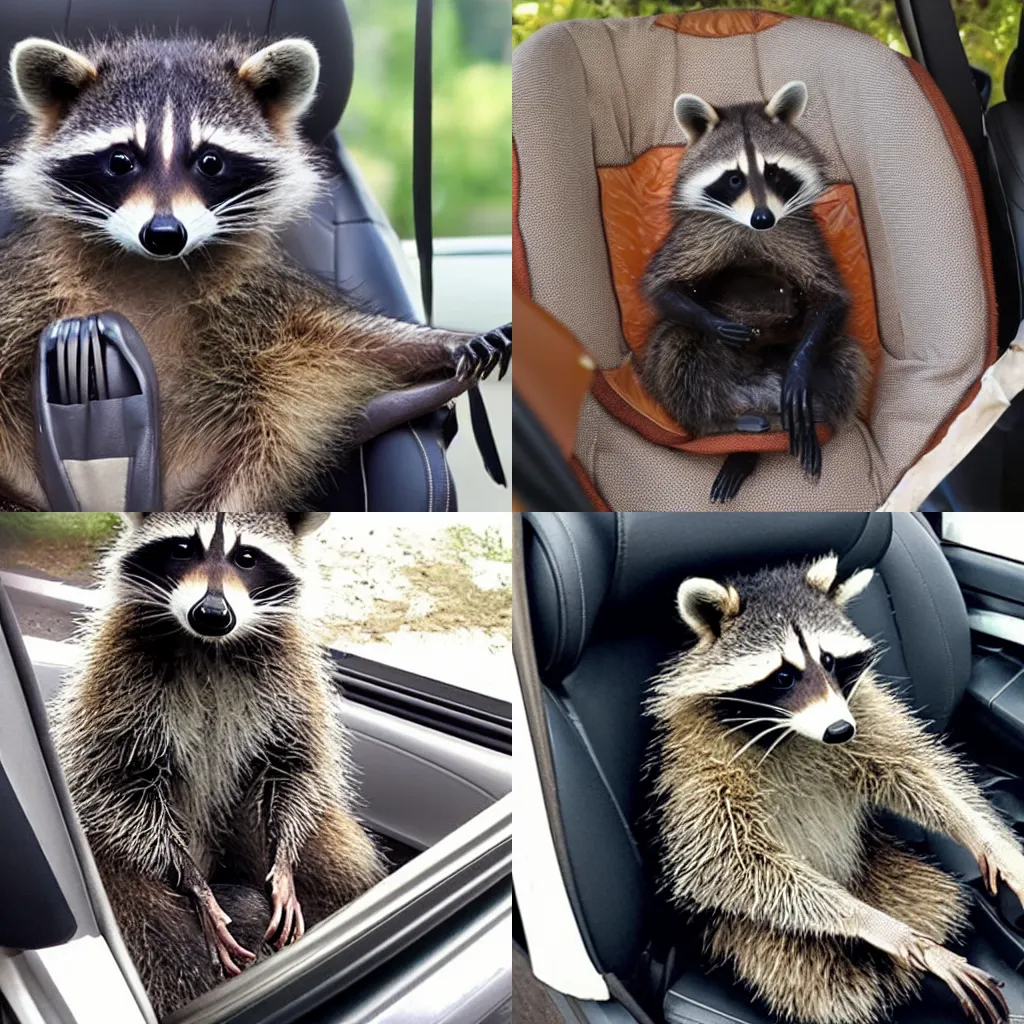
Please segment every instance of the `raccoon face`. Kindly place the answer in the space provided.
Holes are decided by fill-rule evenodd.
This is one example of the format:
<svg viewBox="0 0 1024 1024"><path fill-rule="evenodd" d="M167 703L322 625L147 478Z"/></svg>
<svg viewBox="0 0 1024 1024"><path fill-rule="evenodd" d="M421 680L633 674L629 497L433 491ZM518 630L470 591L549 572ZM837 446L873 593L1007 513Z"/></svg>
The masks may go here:
<svg viewBox="0 0 1024 1024"><path fill-rule="evenodd" d="M768 230L785 217L813 203L825 188L823 160L809 141L793 126L807 105L807 89L803 82L793 81L780 88L765 106L748 104L716 109L699 97L688 93L677 97L674 106L675 117L688 142L689 149L681 164L674 199L680 208L704 210L756 230Z"/></svg>
<svg viewBox="0 0 1024 1024"><path fill-rule="evenodd" d="M687 579L680 587L677 600L681 617L696 634L699 642L661 677L654 702L654 713L669 713L679 699L689 697L709 697L722 724L752 731L757 739L770 735L780 741L792 732L823 743L843 743L855 737L856 723L848 702L874 660L874 644L855 627L842 608L869 584L873 571L864 569L840 584L837 580L838 559L830 554L806 566L786 566L735 579L727 584L704 578Z"/></svg>
<svg viewBox="0 0 1024 1024"><path fill-rule="evenodd" d="M193 39L158 40L134 37L116 39L78 51L41 39L25 39L11 51L11 72L17 97L33 126L3 173L3 183L14 205L24 214L73 222L85 238L102 240L139 255L162 260L184 257L206 244L237 241L240 234L278 230L304 212L320 185L315 156L299 135L296 121L314 99L320 64L314 46L302 39L285 39L259 50L229 36L210 42Z"/></svg>
<svg viewBox="0 0 1024 1024"><path fill-rule="evenodd" d="M127 517L134 528L120 541L112 575L116 586L115 601L138 608L137 621L162 636L179 631L202 642L214 644L255 637L273 638L280 620L297 615L301 575L295 548L295 539L318 528L328 518L328 512L287 515L214 513L204 516L157 514L149 515L133 514Z"/></svg>

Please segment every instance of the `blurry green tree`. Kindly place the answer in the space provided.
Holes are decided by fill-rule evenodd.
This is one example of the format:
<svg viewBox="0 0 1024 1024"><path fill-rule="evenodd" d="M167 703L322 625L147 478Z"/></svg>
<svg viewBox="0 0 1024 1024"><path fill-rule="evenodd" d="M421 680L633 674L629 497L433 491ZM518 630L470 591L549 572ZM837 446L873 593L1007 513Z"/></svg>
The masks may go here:
<svg viewBox="0 0 1024 1024"><path fill-rule="evenodd" d="M659 2L655 0L541 0L513 3L513 45L517 44L548 22L577 18L636 16L667 12L673 13L709 7L766 8L785 13L823 18L843 23L874 36L903 53L908 51L892 0L728 0L685 0L681 2ZM952 0L962 40L971 63L993 75L993 103L1003 100L1002 78L1007 61L1015 46L1022 9L1021 0Z"/></svg>
<svg viewBox="0 0 1024 1024"><path fill-rule="evenodd" d="M434 231L438 237L511 234L511 49L508 26L509 4L504 0L437 0L434 33L433 185ZM415 0L347 0L355 41L355 76L351 97L340 126L341 134L401 238L413 237L411 157Z"/></svg>

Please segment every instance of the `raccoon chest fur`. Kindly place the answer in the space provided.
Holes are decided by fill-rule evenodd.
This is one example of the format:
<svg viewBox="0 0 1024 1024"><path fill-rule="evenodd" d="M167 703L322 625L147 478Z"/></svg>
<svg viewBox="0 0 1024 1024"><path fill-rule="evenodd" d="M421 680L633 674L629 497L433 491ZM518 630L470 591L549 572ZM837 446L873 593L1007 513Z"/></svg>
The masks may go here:
<svg viewBox="0 0 1024 1024"><path fill-rule="evenodd" d="M809 742L793 736L785 754L777 759L769 758L760 770L764 780L764 794L769 828L786 851L810 864L815 870L843 884L855 877L863 863L865 811L862 801L852 785L844 786L840 777L821 773L812 752L805 759L804 754Z"/></svg>
<svg viewBox="0 0 1024 1024"><path fill-rule="evenodd" d="M175 810L187 829L190 852L200 868L207 869L221 843L223 831L251 783L253 767L262 759L270 736L272 719L266 703L246 681L224 668L197 675L170 695L164 707L172 759L180 775Z"/></svg>

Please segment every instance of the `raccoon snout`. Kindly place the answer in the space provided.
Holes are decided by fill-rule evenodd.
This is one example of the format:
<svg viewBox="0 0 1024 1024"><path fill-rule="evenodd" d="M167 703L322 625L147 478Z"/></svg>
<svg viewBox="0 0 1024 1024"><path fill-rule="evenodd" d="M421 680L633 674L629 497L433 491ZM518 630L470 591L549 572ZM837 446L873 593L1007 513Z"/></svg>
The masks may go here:
<svg viewBox="0 0 1024 1024"><path fill-rule="evenodd" d="M208 593L189 610L187 618L190 626L201 635L211 637L222 637L230 633L235 628L236 618L231 608L222 596Z"/></svg>
<svg viewBox="0 0 1024 1024"><path fill-rule="evenodd" d="M825 731L823 735L823 742L830 744L837 744L846 742L853 738L855 731L855 727L851 722L841 719L831 724Z"/></svg>
<svg viewBox="0 0 1024 1024"><path fill-rule="evenodd" d="M765 206L760 206L755 208L751 215L750 224L753 228L760 230L764 230L772 228L776 221L775 217L771 210Z"/></svg>
<svg viewBox="0 0 1024 1024"><path fill-rule="evenodd" d="M173 215L157 214L140 231L140 242L146 250L154 255L165 257L178 255L184 249L187 242L187 232L184 225Z"/></svg>

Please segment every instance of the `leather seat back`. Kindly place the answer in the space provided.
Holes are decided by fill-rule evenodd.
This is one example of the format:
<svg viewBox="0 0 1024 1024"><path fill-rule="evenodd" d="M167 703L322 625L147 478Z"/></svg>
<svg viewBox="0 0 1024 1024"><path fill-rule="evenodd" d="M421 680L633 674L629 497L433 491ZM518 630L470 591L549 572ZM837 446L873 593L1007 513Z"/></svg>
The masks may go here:
<svg viewBox="0 0 1024 1024"><path fill-rule="evenodd" d="M640 389L628 357L645 342L650 315L635 286L648 256L668 226L665 194L684 141L672 113L674 96L690 91L717 105L767 98L789 79L806 80L811 100L798 125L825 156L833 188L827 209L816 210L855 303L848 329L875 358L876 382L856 423L842 430L825 446L821 484L809 488L798 463L786 453L768 455L735 500L735 509L877 509L906 469L939 437L996 353L996 307L984 201L973 158L945 101L925 71L874 38L830 22L745 11L696 11L684 15L564 22L548 25L515 49L513 63L513 110L516 280L580 339L599 366L577 430L575 456L608 508L710 509L707 496L721 460L706 455L734 449L718 437L687 445L669 416ZM776 434L755 441L777 450L786 437Z"/></svg>
<svg viewBox="0 0 1024 1024"><path fill-rule="evenodd" d="M542 680L568 864L562 866L588 948L598 970L632 978L650 936L652 899L638 823L643 807L643 764L651 727L642 710L649 681L664 660L695 640L675 614L675 592L683 578L694 575L717 577L836 551L842 576L872 565L877 576L848 610L859 627L886 647L879 670L897 683L910 705L942 730L962 695L970 669L970 642L966 611L954 577L928 528L908 513L757 514L756 521L744 514L530 513L525 516L524 553L534 641Z"/></svg>

